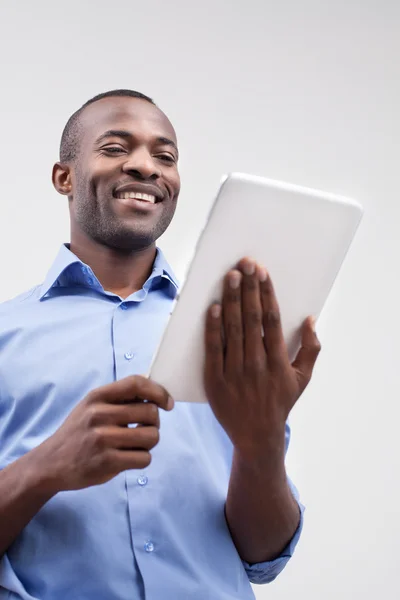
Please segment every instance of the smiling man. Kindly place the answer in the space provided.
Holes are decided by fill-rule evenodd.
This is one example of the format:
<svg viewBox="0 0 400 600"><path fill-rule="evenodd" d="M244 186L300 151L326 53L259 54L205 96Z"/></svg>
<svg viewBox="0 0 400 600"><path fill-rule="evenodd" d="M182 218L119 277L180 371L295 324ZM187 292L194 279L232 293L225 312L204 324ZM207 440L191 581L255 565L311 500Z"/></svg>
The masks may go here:
<svg viewBox="0 0 400 600"><path fill-rule="evenodd" d="M61 139L60 158L52 170L55 189L68 198L71 224L71 242L62 246L43 283L0 306L0 600L187 600L225 600L254 598L250 583L268 583L278 575L292 555L302 529L302 506L285 470L285 454L289 441L288 414L308 383L320 349L310 318L304 323L302 348L293 364L288 361L274 291L266 270L246 257L227 275L221 303L211 306L205 324L205 387L210 404L175 403L158 383L144 378L171 310L179 284L156 242L174 216L180 188L177 140L172 124L150 98L129 90L116 90L92 98L69 119Z"/></svg>

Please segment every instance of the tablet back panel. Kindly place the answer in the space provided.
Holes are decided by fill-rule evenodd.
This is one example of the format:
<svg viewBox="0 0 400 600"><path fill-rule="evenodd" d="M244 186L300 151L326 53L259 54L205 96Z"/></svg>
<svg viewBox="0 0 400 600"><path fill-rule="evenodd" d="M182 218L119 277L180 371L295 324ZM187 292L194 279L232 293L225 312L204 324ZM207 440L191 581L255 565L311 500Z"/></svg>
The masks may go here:
<svg viewBox="0 0 400 600"><path fill-rule="evenodd" d="M359 204L351 200L318 191L252 176L235 173L224 180L199 240L185 280L150 370L150 377L169 391L176 401L206 402L203 385L204 345L204 318L208 305L221 298L223 276L244 256L249 256L266 267L272 279L280 307L284 334L290 357L294 358L300 346L300 326L308 315L319 316L360 222L363 210Z"/></svg>

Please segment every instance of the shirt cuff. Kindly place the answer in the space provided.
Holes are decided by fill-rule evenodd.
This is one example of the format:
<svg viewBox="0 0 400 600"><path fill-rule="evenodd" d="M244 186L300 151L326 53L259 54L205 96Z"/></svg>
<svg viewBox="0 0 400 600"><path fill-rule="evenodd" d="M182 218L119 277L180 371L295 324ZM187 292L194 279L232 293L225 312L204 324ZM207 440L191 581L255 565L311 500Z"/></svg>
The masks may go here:
<svg viewBox="0 0 400 600"><path fill-rule="evenodd" d="M303 525L305 507L297 500L300 510L300 521L297 529L291 540L279 556L275 560L252 564L242 561L248 577L251 583L260 584L270 583L280 574L287 564L292 556L299 540L302 531Z"/></svg>

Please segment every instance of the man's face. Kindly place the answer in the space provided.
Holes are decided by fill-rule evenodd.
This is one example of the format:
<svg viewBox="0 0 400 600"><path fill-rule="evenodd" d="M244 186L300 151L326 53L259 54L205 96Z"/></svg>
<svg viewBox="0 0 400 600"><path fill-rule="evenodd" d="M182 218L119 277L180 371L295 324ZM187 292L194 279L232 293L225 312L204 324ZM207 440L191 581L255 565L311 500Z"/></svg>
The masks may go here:
<svg viewBox="0 0 400 600"><path fill-rule="evenodd" d="M119 97L111 97L100 100L85 108L80 118L81 128L78 156L70 173L71 180L70 209L72 229L72 238L76 228L95 241L118 251L128 252L143 249L153 244L167 228L174 214L180 187L180 181L177 164L178 156L176 134L168 119L157 107L142 99Z"/></svg>

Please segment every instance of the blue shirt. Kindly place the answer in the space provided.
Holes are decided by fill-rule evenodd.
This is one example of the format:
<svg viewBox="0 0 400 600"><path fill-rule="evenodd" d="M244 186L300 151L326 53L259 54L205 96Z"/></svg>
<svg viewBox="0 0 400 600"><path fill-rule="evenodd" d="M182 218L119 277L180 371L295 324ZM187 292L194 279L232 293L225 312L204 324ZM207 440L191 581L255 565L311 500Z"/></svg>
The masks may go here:
<svg viewBox="0 0 400 600"><path fill-rule="evenodd" d="M302 521L294 537L281 556L271 562L249 565L241 560L231 538L224 515L233 449L231 443L207 404L177 403L170 414L161 410L161 440L152 452L152 463L143 471L124 471L107 483L81 490L60 492L47 503L23 530L0 562L0 600L208 600L254 599L250 582L261 583L272 581L285 566L292 554L300 534ZM105 291L91 269L77 258L67 244L62 246L44 283L0 305L0 469L14 461L41 443L58 429L71 411L90 390L130 375L146 373L170 313L178 283L159 249L152 273L142 288L124 300L113 293ZM289 442L289 426L285 438Z"/></svg>

